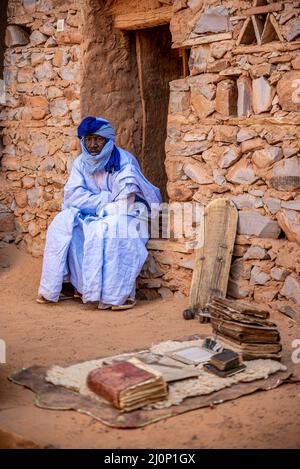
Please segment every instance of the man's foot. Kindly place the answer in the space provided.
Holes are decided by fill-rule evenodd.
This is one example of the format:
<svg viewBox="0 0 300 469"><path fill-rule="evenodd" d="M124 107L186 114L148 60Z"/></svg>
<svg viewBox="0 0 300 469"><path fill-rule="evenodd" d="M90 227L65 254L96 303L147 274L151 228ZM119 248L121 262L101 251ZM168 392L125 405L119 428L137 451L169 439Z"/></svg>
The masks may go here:
<svg viewBox="0 0 300 469"><path fill-rule="evenodd" d="M136 301L133 299L128 298L123 305L114 305L110 308L115 311L116 310L124 310L131 309L136 305Z"/></svg>
<svg viewBox="0 0 300 469"><path fill-rule="evenodd" d="M98 305L98 309L103 310L109 309L113 306L112 305L104 303L100 301L99 301Z"/></svg>
<svg viewBox="0 0 300 469"><path fill-rule="evenodd" d="M136 301L133 299L128 298L124 304L122 305L113 305L104 303L100 301L98 304L98 309L104 310L109 309L116 311L117 310L124 310L131 309L136 305Z"/></svg>
<svg viewBox="0 0 300 469"><path fill-rule="evenodd" d="M52 301L48 300L41 295L38 295L37 299L36 297L36 302L40 304L50 303L54 303Z"/></svg>
<svg viewBox="0 0 300 469"><path fill-rule="evenodd" d="M75 289L74 292L73 298L78 299L82 299L82 294Z"/></svg>
<svg viewBox="0 0 300 469"><path fill-rule="evenodd" d="M41 295L38 295L37 299L36 297L36 302L40 304L52 303L56 303L56 302L49 300L48 300ZM73 294L72 296L64 294L65 293L60 293L58 302L59 301L68 300L73 299Z"/></svg>

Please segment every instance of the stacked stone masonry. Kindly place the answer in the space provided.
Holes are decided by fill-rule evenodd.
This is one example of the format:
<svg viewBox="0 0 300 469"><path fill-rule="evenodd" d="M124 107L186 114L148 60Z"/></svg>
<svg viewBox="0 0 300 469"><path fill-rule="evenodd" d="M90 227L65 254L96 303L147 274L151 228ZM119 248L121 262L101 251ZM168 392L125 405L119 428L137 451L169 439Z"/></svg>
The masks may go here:
<svg viewBox="0 0 300 469"><path fill-rule="evenodd" d="M60 208L62 200L62 191L73 161L78 154L79 148L75 132L76 125L80 122L80 95L81 73L80 57L82 36L80 31L82 22L81 5L75 0L71 2L41 0L41 1L26 0L22 1L15 0L8 3L8 26L6 30L5 41L6 48L4 61L5 105L0 110L0 119L2 143L0 205L0 219L2 239L9 241L13 239L26 245L29 251L35 256L42 255L47 227ZM57 32L57 19L64 19L64 32Z"/></svg>
<svg viewBox="0 0 300 469"><path fill-rule="evenodd" d="M181 0L157 2L148 2L152 10L173 4L170 28L174 47L184 49L188 59L188 76L170 83L170 94L165 163L168 179L167 189L170 203L190 203L204 205L218 197L230 198L239 210L239 221L228 290L230 296L282 307L288 302L296 309L300 301L300 1L261 1L258 8L255 1L223 1ZM0 204L0 221L3 239L24 243L33 255L41 256L47 227L60 208L63 187L74 159L80 152L74 130L80 120L82 105L87 115L87 101L83 105L81 89L85 91L84 71L88 66L82 57L84 9L79 1L9 0L5 61L6 106L1 109L2 145ZM190 234L179 240L153 240L149 242L150 254L138 280L141 292L146 298L188 296L194 263L194 251L184 244L194 238ZM56 32L57 19L65 19L64 33ZM131 131L125 142L128 148L136 148ZM125 2L120 0L121 10L126 11ZM145 10L147 2L140 2Z"/></svg>
<svg viewBox="0 0 300 469"><path fill-rule="evenodd" d="M207 205L214 198L225 197L233 201L239 212L238 231L227 293L234 298L252 300L282 308L288 301L295 309L300 303L300 165L299 151L300 143L300 102L298 98L300 79L300 43L298 39L300 23L300 2L263 2L270 12L258 18L266 26L267 34L249 38L243 34L244 24L260 9L255 10L255 2L228 2L175 1L171 26L175 46L189 48L189 76L171 83L166 151L166 167L168 178L168 194L171 202L183 202ZM157 265L148 286L160 287L163 295L169 296L169 290L188 295L195 254L173 251L153 251L152 255Z"/></svg>

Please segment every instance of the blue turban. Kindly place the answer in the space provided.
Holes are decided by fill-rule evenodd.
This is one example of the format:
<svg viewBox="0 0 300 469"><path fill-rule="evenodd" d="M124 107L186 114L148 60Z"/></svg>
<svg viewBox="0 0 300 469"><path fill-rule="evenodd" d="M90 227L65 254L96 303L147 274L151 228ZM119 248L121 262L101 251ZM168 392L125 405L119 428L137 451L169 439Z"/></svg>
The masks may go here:
<svg viewBox="0 0 300 469"><path fill-rule="evenodd" d="M91 174L98 170L106 169L104 170L110 173L120 170L120 154L115 144L115 133L113 128L109 122L105 119L92 117L90 115L81 122L77 130L77 135L80 139L82 150L84 157L82 161L90 175ZM104 138L106 142L100 153L95 155L91 155L86 148L84 141L84 137L93 134L99 135Z"/></svg>

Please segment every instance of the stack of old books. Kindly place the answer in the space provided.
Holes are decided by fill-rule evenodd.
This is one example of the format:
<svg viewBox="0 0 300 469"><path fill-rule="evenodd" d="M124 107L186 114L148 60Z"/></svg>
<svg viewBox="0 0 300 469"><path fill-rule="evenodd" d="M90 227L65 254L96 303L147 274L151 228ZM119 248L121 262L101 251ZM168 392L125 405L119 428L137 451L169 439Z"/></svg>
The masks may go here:
<svg viewBox="0 0 300 469"><path fill-rule="evenodd" d="M224 349L223 351L213 355L208 363L203 366L208 371L212 372L218 376L223 377L231 376L244 370L247 367L241 363L240 358L238 353L232 350L228 349Z"/></svg>
<svg viewBox="0 0 300 469"><path fill-rule="evenodd" d="M211 318L211 322L214 332L221 341L230 346L235 350L239 351L242 359L247 360L262 358L270 358L279 360L281 357L281 351L280 336L276 324L269 320L269 312L262 309L256 306L237 301L219 298L215 298L207 305Z"/></svg>
<svg viewBox="0 0 300 469"><path fill-rule="evenodd" d="M168 393L167 385L163 378L161 373L136 358L131 358L127 360L117 361L113 363L91 371L87 378L87 385L91 391L102 397L119 409L126 411L130 411L166 398Z"/></svg>

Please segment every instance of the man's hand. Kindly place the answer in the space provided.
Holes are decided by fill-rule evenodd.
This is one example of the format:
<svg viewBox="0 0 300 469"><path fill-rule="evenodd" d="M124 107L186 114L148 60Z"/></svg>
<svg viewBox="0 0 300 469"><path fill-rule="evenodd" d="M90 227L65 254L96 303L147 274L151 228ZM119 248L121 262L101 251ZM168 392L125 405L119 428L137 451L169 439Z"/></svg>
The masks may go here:
<svg viewBox="0 0 300 469"><path fill-rule="evenodd" d="M103 206L97 211L97 215L100 217L112 216L117 215L127 215L128 211L127 203L126 199L122 199L124 200L115 201L115 202L108 203L104 206Z"/></svg>
<svg viewBox="0 0 300 469"><path fill-rule="evenodd" d="M102 190L101 191L101 202L96 209L96 215L99 216L104 207L112 202L112 194L110 191Z"/></svg>
<svg viewBox="0 0 300 469"><path fill-rule="evenodd" d="M132 209L134 205L135 199L135 194L131 193L133 194L129 194L125 197L119 199L113 202L107 203L107 204L103 206L103 204L97 211L97 216L101 217L111 215L128 215Z"/></svg>

